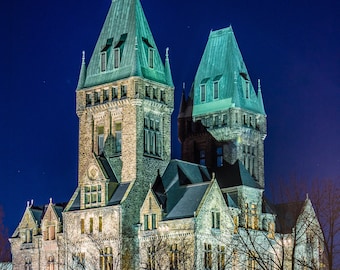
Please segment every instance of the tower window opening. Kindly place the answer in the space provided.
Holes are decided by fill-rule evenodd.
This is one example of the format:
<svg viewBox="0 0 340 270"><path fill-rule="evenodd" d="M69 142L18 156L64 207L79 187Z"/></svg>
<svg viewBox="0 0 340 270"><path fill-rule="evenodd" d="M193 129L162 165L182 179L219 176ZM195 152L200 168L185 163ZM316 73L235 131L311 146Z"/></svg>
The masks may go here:
<svg viewBox="0 0 340 270"><path fill-rule="evenodd" d="M112 248L110 247L106 247L100 251L100 270L112 270L113 268L113 255Z"/></svg>
<svg viewBox="0 0 340 270"><path fill-rule="evenodd" d="M86 105L87 107L92 105L92 98L91 93L87 93L86 96Z"/></svg>
<svg viewBox="0 0 340 270"><path fill-rule="evenodd" d="M116 100L118 97L118 91L117 87L112 87L112 100Z"/></svg>
<svg viewBox="0 0 340 270"><path fill-rule="evenodd" d="M160 92L160 98L161 102L165 102L165 92L166 91L162 90Z"/></svg>
<svg viewBox="0 0 340 270"><path fill-rule="evenodd" d="M121 153L121 148L122 134L121 129L122 131L121 124L122 123L116 123L115 126L115 152L117 153Z"/></svg>
<svg viewBox="0 0 340 270"><path fill-rule="evenodd" d="M96 104L100 103L100 92L96 91L94 93L94 104Z"/></svg>
<svg viewBox="0 0 340 270"><path fill-rule="evenodd" d="M160 157L162 153L162 137L160 127L160 123L159 119L155 119L147 117L145 117L144 120L144 153Z"/></svg>
<svg viewBox="0 0 340 270"><path fill-rule="evenodd" d="M108 96L108 91L109 90L105 89L103 91L103 101L104 103L108 101L109 95Z"/></svg>
<svg viewBox="0 0 340 270"><path fill-rule="evenodd" d="M204 269L207 270L211 270L212 268L212 248L211 244L204 243Z"/></svg>
<svg viewBox="0 0 340 270"><path fill-rule="evenodd" d="M220 229L220 212L212 212L212 229Z"/></svg>
<svg viewBox="0 0 340 270"><path fill-rule="evenodd" d="M123 98L127 97L127 85L121 85L121 98Z"/></svg>

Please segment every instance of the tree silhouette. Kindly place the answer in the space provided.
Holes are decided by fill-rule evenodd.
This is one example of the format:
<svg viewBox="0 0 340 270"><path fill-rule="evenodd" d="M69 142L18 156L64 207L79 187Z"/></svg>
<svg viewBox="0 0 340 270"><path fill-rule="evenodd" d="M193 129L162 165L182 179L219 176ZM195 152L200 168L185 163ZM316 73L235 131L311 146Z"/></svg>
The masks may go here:
<svg viewBox="0 0 340 270"><path fill-rule="evenodd" d="M0 262L7 262L11 260L10 246L9 244L8 237L8 233L7 229L4 225L3 222L4 212L2 206L0 206Z"/></svg>

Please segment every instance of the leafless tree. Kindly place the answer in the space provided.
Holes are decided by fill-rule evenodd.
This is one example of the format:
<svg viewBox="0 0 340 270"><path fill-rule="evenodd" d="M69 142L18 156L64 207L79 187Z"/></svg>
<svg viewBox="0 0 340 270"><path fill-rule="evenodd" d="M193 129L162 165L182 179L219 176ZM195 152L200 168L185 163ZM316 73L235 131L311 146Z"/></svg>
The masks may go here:
<svg viewBox="0 0 340 270"><path fill-rule="evenodd" d="M9 262L11 259L10 247L8 239L8 233L7 229L4 225L3 222L4 212L2 207L0 205L0 262Z"/></svg>

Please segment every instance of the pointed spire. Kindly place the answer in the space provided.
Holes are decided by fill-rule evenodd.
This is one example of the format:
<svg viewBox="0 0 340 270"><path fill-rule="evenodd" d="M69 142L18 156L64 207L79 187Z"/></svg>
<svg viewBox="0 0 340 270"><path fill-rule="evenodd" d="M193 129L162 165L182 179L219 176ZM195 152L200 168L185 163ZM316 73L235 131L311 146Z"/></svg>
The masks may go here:
<svg viewBox="0 0 340 270"><path fill-rule="evenodd" d="M131 76L142 76L141 66L139 61L138 44L138 39L136 35L135 40L134 57L132 70L131 71Z"/></svg>
<svg viewBox="0 0 340 270"><path fill-rule="evenodd" d="M174 84L173 83L171 71L169 59L169 48L166 48L165 66L165 77L168 85L172 87L174 87Z"/></svg>
<svg viewBox="0 0 340 270"><path fill-rule="evenodd" d="M87 67L86 69L85 56L85 51L82 51L82 61L79 77L78 81L77 90L81 89L82 88L83 88L85 82L86 76L86 71Z"/></svg>
<svg viewBox="0 0 340 270"><path fill-rule="evenodd" d="M185 113L187 105L185 93L185 83L183 82L182 96L181 97L180 106L178 118L184 117L185 115Z"/></svg>
<svg viewBox="0 0 340 270"><path fill-rule="evenodd" d="M259 109L261 113L266 114L265 112L263 100L261 88L261 82L259 78L258 81L258 93L257 97L258 99L258 103Z"/></svg>

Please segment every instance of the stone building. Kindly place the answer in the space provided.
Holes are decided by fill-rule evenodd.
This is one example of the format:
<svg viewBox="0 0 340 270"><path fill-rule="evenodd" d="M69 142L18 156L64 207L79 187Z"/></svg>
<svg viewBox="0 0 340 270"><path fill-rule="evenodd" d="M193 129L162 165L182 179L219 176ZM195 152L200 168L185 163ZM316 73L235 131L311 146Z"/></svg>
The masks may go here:
<svg viewBox="0 0 340 270"><path fill-rule="evenodd" d="M183 92L178 119L178 137L182 144L182 160L171 160L171 116L174 105L174 85L172 80L168 49L163 63L139 0L113 0L89 63L83 54L76 94L79 123L79 155L78 186L69 202L63 205L50 201L48 205L38 206L28 202L24 215L10 240L13 258L13 269L212 269L319 269L322 246L319 236L320 227L309 199L299 203L272 205L264 199L264 142L266 135L266 116L259 81L257 91L253 86L231 27L211 32L188 98Z"/></svg>

